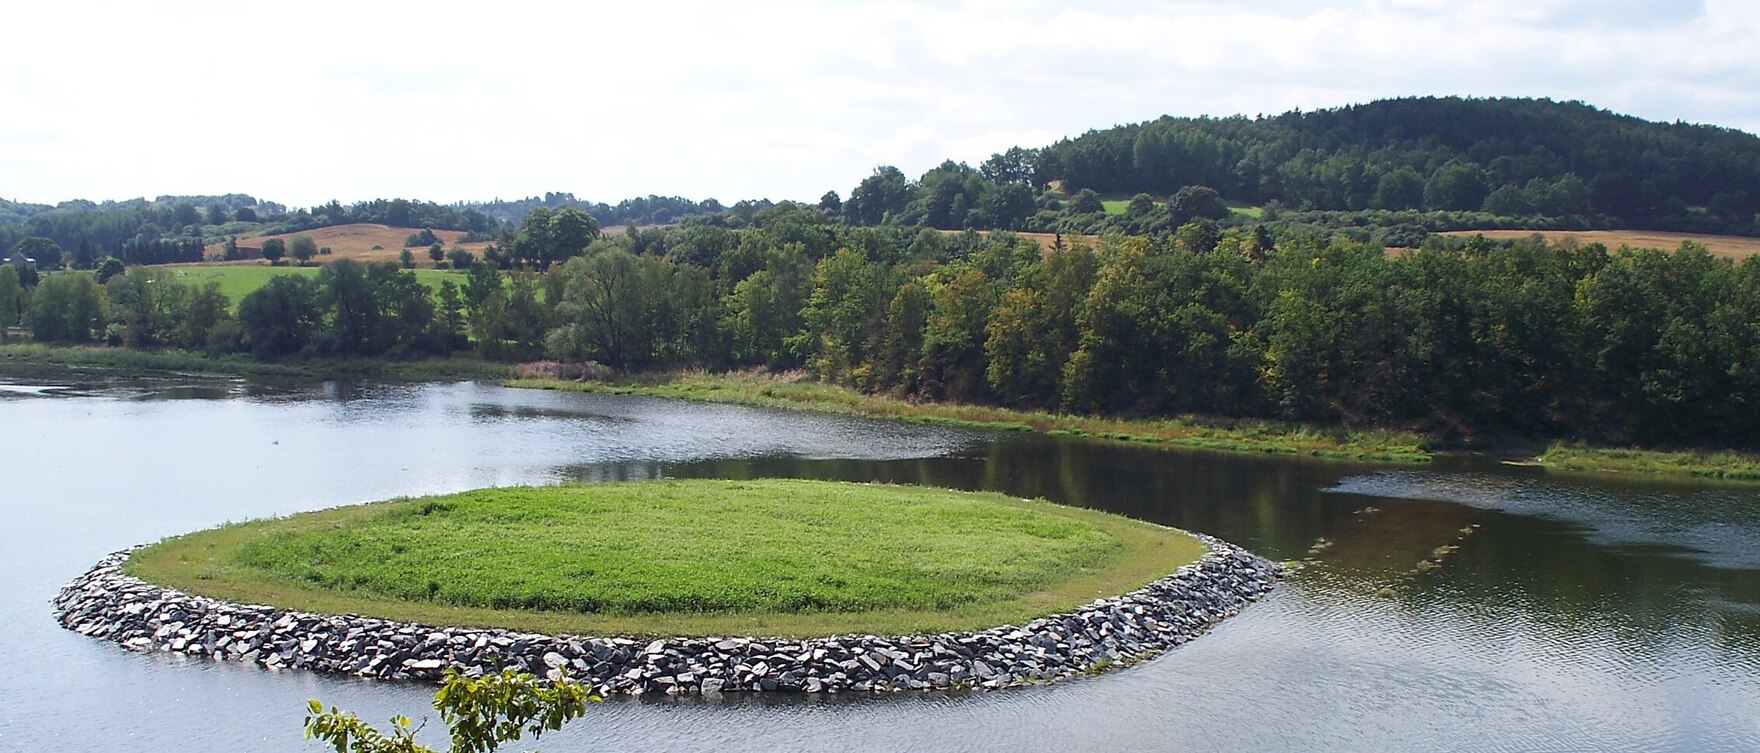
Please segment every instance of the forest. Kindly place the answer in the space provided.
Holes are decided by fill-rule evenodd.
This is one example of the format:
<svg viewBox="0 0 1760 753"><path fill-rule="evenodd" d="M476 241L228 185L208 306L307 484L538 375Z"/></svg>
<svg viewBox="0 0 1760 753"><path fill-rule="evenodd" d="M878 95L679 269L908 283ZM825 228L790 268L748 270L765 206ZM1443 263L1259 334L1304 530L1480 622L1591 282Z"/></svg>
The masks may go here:
<svg viewBox="0 0 1760 753"><path fill-rule="evenodd" d="M629 372L687 367L800 369L874 394L1132 416L1183 414L1413 429L1458 442L1557 437L1615 443L1752 447L1760 434L1760 260L1735 264L1689 244L1673 252L1435 237L1419 250L1399 254L1343 237L1293 236L1268 246L1251 230L1212 231L1195 222L1161 236L1108 235L1050 252L1015 234L840 226L812 207L779 204L737 230L703 221L609 236L568 209L528 218L515 237L512 270L481 260L433 293L397 264L328 263L314 277L282 275L239 301L156 277L152 268L48 274L27 290L10 266L0 268L0 316L18 311L34 339L251 354L259 358L441 355L466 349L495 360L551 359Z"/></svg>
<svg viewBox="0 0 1760 753"><path fill-rule="evenodd" d="M1409 429L1460 442L1553 437L1597 442L1754 447L1760 428L1760 261L1731 262L1690 243L1670 252L1432 235L1448 227L1656 227L1753 233L1760 188L1760 139L1728 128L1645 122L1569 101L1422 98L1260 118L1163 118L995 155L976 168L949 161L912 180L894 167L879 167L844 197L831 190L814 203L648 197L607 205L556 192L514 201L445 205L395 198L294 209L241 194L40 205L0 202L0 247L36 259L36 265L0 264L0 324L21 326L34 340L249 354L257 358L418 357L468 351L491 360L551 359L627 372L691 367L805 369L826 382L914 398L1133 416L1184 414ZM146 265L202 260L204 243L353 222L462 231L485 251L430 257L458 270L434 291L402 265L331 261L313 276L283 275L235 302L215 288L186 286ZM1010 230L1057 230L1052 249Z"/></svg>
<svg viewBox="0 0 1760 753"><path fill-rule="evenodd" d="M1530 226L1610 223L1622 227L1753 234L1760 201L1760 138L1738 130L1681 123L1657 123L1612 113L1581 103L1531 99L1424 98L1388 100L1334 109L1256 118L1164 118L1089 133L985 164L987 172L1039 184L1059 179L1067 192L1091 189L1104 194L1167 194L1184 185L1210 185L1228 201L1258 206L1274 201L1291 210L1332 212L1387 211L1459 212L1530 219Z"/></svg>

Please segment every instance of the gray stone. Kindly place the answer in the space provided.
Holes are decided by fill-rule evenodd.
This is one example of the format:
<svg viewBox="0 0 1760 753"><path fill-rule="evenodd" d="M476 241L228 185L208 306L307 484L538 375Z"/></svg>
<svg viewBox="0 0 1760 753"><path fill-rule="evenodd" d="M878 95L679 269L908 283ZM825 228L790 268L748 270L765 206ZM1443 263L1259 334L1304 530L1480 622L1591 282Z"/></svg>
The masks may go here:
<svg viewBox="0 0 1760 753"><path fill-rule="evenodd" d="M139 651L232 659L276 669L291 668L392 679L437 679L439 669L453 665L476 675L510 666L535 673L563 669L603 693L713 693L730 690L876 691L962 687L975 680L982 688L1000 688L1079 675L1099 661L1151 655L1179 646L1270 590L1282 575L1281 567L1214 539L1202 537L1212 550L1199 560L1139 590L1016 626L962 633L893 637L855 635L809 640L776 641L742 638L657 640L644 644L625 638L590 639L560 638L501 630L454 630L353 616L329 616L227 603L157 587L120 573L129 551L108 556L61 591L54 601L56 619L67 629Z"/></svg>

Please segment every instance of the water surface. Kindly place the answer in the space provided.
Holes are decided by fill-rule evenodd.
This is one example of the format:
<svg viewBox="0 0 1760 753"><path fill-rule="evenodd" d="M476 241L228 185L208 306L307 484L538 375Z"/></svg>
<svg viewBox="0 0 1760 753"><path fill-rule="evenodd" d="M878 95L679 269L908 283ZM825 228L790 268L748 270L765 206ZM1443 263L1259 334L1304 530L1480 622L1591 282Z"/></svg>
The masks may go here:
<svg viewBox="0 0 1760 753"><path fill-rule="evenodd" d="M68 371L0 372L0 513L0 642L0 750L320 750L298 738L304 700L315 695L373 720L426 710L429 688L135 654L57 628L47 603L58 588L110 550L224 522L397 496L501 484L704 476L785 476L920 483L1046 497L1218 535L1275 558L1309 563L1268 598L1189 646L1132 670L1050 686L993 693L842 697L763 696L609 701L542 746L545 751L1022 750L1608 750L1749 751L1760 749L1760 493L1748 488L1617 482L1456 460L1423 470L1224 456L645 398L511 390L474 384L376 385L269 383L176 376L124 379Z"/></svg>

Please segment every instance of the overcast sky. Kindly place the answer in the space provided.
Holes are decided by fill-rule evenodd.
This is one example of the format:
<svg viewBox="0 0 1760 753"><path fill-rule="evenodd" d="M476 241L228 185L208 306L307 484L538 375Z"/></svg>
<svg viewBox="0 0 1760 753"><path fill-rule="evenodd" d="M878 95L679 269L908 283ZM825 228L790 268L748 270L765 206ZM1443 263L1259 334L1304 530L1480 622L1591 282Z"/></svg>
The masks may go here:
<svg viewBox="0 0 1760 753"><path fill-rule="evenodd" d="M1661 120L1683 120L1760 131L1760 1L1374 0L1328 3L1295 0L1122 2L623 2L619 3L351 2L250 3L228 2L20 2L0 11L8 32L0 57L0 197L32 202L240 192L295 205L396 196L446 202L566 191L600 202L653 193L702 198L816 199L828 188L844 193L878 164L895 164L913 177L947 157L976 164L995 151L1166 114L1271 114L1422 94L1545 96Z"/></svg>

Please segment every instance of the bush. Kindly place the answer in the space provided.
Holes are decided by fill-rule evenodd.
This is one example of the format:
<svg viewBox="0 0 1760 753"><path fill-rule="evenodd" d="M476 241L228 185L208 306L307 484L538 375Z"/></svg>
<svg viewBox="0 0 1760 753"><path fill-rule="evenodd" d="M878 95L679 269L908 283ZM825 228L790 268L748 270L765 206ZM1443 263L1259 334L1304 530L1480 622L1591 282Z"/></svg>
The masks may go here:
<svg viewBox="0 0 1760 753"><path fill-rule="evenodd" d="M448 668L441 689L435 694L433 706L449 729L452 753L492 753L504 742L519 740L528 735L536 741L545 732L559 730L564 724L585 714L587 703L602 700L583 685L557 672L545 683L531 674L509 670L475 679ZM362 722L355 714L333 707L326 713L320 700L308 700L308 714L304 722L305 737L321 741L337 750L359 753L436 753L414 741L417 730L407 716L392 717L393 730L388 736Z"/></svg>

